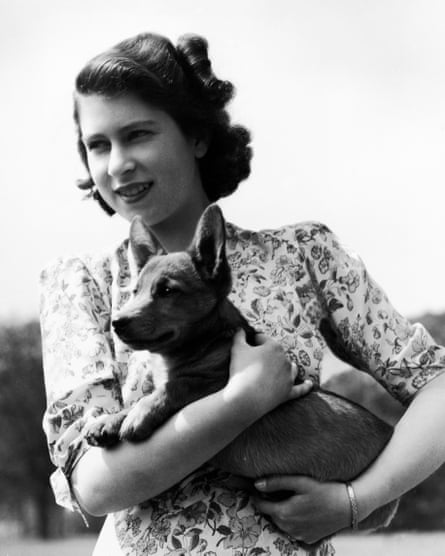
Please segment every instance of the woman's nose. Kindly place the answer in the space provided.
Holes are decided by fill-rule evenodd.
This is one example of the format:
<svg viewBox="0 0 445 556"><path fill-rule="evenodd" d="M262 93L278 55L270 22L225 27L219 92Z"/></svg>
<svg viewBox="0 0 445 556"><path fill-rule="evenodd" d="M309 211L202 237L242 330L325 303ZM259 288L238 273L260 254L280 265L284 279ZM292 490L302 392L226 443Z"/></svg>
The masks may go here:
<svg viewBox="0 0 445 556"><path fill-rule="evenodd" d="M127 173L135 169L136 164L128 152L128 151L118 146L116 146L111 148L108 163L108 174L112 177L116 178L120 178Z"/></svg>

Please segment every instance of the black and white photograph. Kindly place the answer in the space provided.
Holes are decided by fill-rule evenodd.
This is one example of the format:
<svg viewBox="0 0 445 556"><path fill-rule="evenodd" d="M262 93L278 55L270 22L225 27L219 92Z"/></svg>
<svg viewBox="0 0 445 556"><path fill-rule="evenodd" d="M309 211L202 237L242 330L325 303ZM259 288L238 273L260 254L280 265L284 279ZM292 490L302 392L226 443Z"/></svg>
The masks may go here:
<svg viewBox="0 0 445 556"><path fill-rule="evenodd" d="M3 263L0 315L0 556L442 556L445 552L445 38L445 4L437 0L228 0L224 2L167 0L0 0L1 131L0 138L1 259Z"/></svg>

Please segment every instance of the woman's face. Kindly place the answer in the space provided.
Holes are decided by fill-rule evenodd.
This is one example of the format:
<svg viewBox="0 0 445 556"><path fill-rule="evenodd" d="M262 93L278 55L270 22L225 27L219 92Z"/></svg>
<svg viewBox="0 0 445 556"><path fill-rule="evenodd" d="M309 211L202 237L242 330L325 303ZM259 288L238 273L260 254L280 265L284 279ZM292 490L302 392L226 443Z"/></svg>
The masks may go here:
<svg viewBox="0 0 445 556"><path fill-rule="evenodd" d="M206 200L200 178L197 160L205 154L207 147L204 142L185 135L169 114L142 101L130 94L112 98L95 95L80 95L76 97L81 137L87 153L87 160L91 176L104 200L119 214L130 221L136 213L143 217L147 225L154 228L159 225L184 221L189 217L193 218L205 208Z"/></svg>

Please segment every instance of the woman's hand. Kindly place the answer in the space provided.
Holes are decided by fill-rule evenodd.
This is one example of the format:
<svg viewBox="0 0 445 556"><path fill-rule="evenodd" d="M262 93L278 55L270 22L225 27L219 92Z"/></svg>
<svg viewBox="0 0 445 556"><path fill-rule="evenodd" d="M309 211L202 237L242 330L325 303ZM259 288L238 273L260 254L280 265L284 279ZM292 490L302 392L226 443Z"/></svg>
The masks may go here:
<svg viewBox="0 0 445 556"><path fill-rule="evenodd" d="M296 540L311 544L350 526L351 522L350 504L345 485L337 482L330 482L322 483L305 476L287 476L271 476L255 482L255 487L263 494L279 491L290 491L290 496L280 501L274 502L258 496L254 501L259 511L269 516L272 521L283 531Z"/></svg>
<svg viewBox="0 0 445 556"><path fill-rule="evenodd" d="M226 390L237 395L246 396L246 401L254 404L261 409L260 414L266 413L284 401L302 396L309 392L312 387L312 381L307 381L297 385L293 385L297 374L297 367L289 361L283 349L278 342L262 334L256 334L256 346L247 345L244 329L235 334L231 355L230 376Z"/></svg>

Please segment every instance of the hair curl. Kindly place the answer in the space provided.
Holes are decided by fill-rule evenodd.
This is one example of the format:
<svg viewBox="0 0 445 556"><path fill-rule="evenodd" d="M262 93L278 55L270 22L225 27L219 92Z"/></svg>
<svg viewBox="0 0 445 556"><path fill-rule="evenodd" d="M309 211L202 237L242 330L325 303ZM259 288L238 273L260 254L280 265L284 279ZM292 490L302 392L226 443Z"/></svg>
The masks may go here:
<svg viewBox="0 0 445 556"><path fill-rule="evenodd" d="M208 45L205 39L197 35L185 35L179 38L176 48L166 37L151 33L144 33L123 41L91 60L79 73L75 82L76 92L83 95L96 94L112 97L130 93L135 95L143 101L162 109L173 118L185 134L201 134L210 140L206 155L198 160L202 183L209 200L213 202L234 192L241 181L249 177L252 152L250 145L250 134L246 128L231 124L226 106L234 94L234 86L228 81L220 80L214 75L208 55ZM91 176L77 182L79 188L90 191L89 195L98 201L102 208L109 214L115 213L94 188L93 180ZM86 150L82 141L76 97L74 107L74 117L77 129L77 143L80 156L89 173Z"/></svg>

